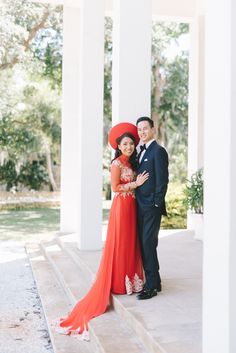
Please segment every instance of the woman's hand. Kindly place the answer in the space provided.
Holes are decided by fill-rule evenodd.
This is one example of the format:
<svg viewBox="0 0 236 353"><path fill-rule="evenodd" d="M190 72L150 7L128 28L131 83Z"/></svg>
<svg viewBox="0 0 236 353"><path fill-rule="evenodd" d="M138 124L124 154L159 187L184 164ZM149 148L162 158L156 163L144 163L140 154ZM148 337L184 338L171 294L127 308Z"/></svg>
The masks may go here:
<svg viewBox="0 0 236 353"><path fill-rule="evenodd" d="M136 183L137 187L138 187L144 184L145 182L149 177L149 173L145 171L143 173L138 175L136 181Z"/></svg>

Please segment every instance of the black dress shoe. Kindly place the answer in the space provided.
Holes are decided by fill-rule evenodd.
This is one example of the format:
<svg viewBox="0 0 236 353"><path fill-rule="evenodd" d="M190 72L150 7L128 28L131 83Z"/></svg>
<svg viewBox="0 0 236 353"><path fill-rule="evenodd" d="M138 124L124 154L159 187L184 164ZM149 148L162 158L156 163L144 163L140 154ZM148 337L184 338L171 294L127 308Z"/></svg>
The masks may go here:
<svg viewBox="0 0 236 353"><path fill-rule="evenodd" d="M157 296L158 290L156 289L145 289L137 295L137 299L139 300L143 300L153 298L151 297Z"/></svg>
<svg viewBox="0 0 236 353"><path fill-rule="evenodd" d="M161 292L162 290L162 288L161 283L155 288L153 288L157 290L157 292ZM148 288L146 288L145 284L142 290L143 291L141 291L137 294L140 294L144 291L148 290Z"/></svg>

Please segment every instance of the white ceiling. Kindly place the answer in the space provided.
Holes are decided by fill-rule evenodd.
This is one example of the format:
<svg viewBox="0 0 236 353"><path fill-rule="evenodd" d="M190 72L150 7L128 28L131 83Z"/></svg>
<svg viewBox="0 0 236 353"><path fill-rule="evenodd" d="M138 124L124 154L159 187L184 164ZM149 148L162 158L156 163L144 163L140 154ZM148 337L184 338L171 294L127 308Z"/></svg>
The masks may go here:
<svg viewBox="0 0 236 353"><path fill-rule="evenodd" d="M160 18L171 18L180 19L184 18L186 19L190 19L195 16L197 9L198 2L202 0L152 0L153 16ZM62 4L67 6L80 7L80 0L31 0L32 2L36 2L56 4ZM112 14L113 0L105 0L105 10L107 14ZM0 0L0 4L1 2L4 0ZM124 0L122 1L128 1Z"/></svg>

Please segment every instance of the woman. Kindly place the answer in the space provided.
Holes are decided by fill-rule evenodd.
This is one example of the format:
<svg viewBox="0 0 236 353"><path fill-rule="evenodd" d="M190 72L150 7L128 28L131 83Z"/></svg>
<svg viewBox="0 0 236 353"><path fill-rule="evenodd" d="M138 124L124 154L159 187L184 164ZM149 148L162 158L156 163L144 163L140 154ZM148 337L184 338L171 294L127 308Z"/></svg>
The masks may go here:
<svg viewBox="0 0 236 353"><path fill-rule="evenodd" d="M128 123L120 123L113 127L109 133L109 144L116 150L114 158L111 165L111 183L113 192L115 193L110 212L106 241L102 257L95 281L89 291L83 299L77 303L68 317L60 320L58 326L57 331L64 334L78 334L83 340L89 340L88 331L88 324L89 320L104 313L109 303L109 299L110 293L123 294L132 294L132 292L141 292L143 285L143 271L139 246L136 234L136 207L134 190L145 182L148 178L148 174L144 172L135 178L136 146L139 141L136 125ZM102 292L102 296L98 295Z"/></svg>

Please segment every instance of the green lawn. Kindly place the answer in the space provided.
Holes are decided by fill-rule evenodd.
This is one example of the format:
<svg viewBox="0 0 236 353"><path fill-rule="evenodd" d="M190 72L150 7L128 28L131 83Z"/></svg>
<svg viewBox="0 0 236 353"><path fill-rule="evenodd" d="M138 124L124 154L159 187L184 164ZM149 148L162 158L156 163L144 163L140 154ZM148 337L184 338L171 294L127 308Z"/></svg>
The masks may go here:
<svg viewBox="0 0 236 353"><path fill-rule="evenodd" d="M4 210L0 211L0 241L7 240L15 240L26 241L46 239L48 238L48 235L52 235L59 231L60 227L60 208L28 208L30 209L8 210ZM107 222L110 208L110 201L104 201L103 206L103 221Z"/></svg>
<svg viewBox="0 0 236 353"><path fill-rule="evenodd" d="M27 241L47 239L55 235L55 234L60 228L60 210L58 206L57 208L34 208L14 210L4 210L0 211L0 241L7 240L14 240ZM169 208L168 210L169 218L163 217L162 225L162 229L186 228L186 217L181 207L181 203L177 203L175 196L172 202L171 197L168 204ZM109 216L111 201L103 201L103 222L106 223ZM173 197L172 193L169 194Z"/></svg>
<svg viewBox="0 0 236 353"><path fill-rule="evenodd" d="M45 233L45 236L49 233L55 232L59 230L60 214L59 208L36 208L38 209L16 210L8 210L0 212L0 240L6 240L10 239L15 240L30 240L35 236L36 239L39 234L41 239Z"/></svg>

